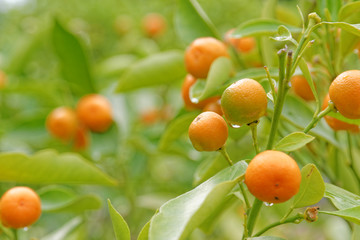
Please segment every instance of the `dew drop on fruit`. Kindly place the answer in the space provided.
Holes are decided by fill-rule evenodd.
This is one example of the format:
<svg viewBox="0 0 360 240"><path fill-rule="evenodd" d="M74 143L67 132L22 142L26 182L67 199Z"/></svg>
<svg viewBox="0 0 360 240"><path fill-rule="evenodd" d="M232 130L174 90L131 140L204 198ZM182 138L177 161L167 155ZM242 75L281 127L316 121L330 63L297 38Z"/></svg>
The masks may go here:
<svg viewBox="0 0 360 240"><path fill-rule="evenodd" d="M240 125L232 124L229 125L233 128L240 128Z"/></svg>
<svg viewBox="0 0 360 240"><path fill-rule="evenodd" d="M25 232L28 231L29 228L28 227L24 227L23 229Z"/></svg>
<svg viewBox="0 0 360 240"><path fill-rule="evenodd" d="M273 203L264 202L264 205L268 207L273 206Z"/></svg>
<svg viewBox="0 0 360 240"><path fill-rule="evenodd" d="M191 98L191 102L195 104L199 103L199 99L197 98Z"/></svg>

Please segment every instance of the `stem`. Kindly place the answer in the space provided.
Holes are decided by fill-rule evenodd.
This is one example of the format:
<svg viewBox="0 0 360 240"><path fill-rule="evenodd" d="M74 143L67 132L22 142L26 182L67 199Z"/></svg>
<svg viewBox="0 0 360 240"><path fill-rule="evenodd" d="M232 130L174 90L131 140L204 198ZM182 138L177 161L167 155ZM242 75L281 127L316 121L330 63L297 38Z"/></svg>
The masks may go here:
<svg viewBox="0 0 360 240"><path fill-rule="evenodd" d="M257 219L258 215L259 212L263 204L264 203L260 200L256 198L255 199L253 205L250 212L247 224L248 235L251 236L252 236L253 229Z"/></svg>
<svg viewBox="0 0 360 240"><path fill-rule="evenodd" d="M357 180L357 183L359 187L360 182L360 178L356 171L354 167L354 160L352 152L352 140L351 135L348 131L347 134L347 143L348 147L349 161L349 166L354 175Z"/></svg>
<svg viewBox="0 0 360 240"><path fill-rule="evenodd" d="M14 236L14 240L18 240L18 229L13 229Z"/></svg>
<svg viewBox="0 0 360 240"><path fill-rule="evenodd" d="M265 233L266 231L270 230L270 229L283 224L290 223L295 223L299 220L305 219L303 218L305 217L301 214L299 214L297 215L287 219L284 221L283 222L279 221L269 225L255 234L254 237L258 237Z"/></svg>
<svg viewBox="0 0 360 240"><path fill-rule="evenodd" d="M247 196L245 189L243 185L243 183L239 183L238 185L239 185L241 193L242 194L244 198L245 204L248 209L251 208L250 203ZM217 150L224 156L224 157L227 161L230 166L233 166L233 163L225 148L225 146L224 146Z"/></svg>
<svg viewBox="0 0 360 240"><path fill-rule="evenodd" d="M271 76L267 66L264 66L264 68L267 74L268 80L270 85L273 98L273 99L275 103L277 98L275 89Z"/></svg>
<svg viewBox="0 0 360 240"><path fill-rule="evenodd" d="M257 126L259 122L259 120L257 120L247 125L251 128L253 143L255 150L256 154L259 154L260 152L259 145L258 147L257 134Z"/></svg>
<svg viewBox="0 0 360 240"><path fill-rule="evenodd" d="M273 118L271 124L271 128L268 141L267 148L268 150L272 149L274 142L277 129L282 110L284 102L285 95L284 91L286 91L286 88L282 85L284 85L285 73L285 61L286 53L284 49L282 49L278 52L279 58L279 89L278 96L275 103L274 110Z"/></svg>
<svg viewBox="0 0 360 240"><path fill-rule="evenodd" d="M315 127L319 120L330 112L331 112L333 108L329 105L327 108L320 112L317 116L312 119L312 120L306 127L303 131L304 133L308 133L311 129Z"/></svg>

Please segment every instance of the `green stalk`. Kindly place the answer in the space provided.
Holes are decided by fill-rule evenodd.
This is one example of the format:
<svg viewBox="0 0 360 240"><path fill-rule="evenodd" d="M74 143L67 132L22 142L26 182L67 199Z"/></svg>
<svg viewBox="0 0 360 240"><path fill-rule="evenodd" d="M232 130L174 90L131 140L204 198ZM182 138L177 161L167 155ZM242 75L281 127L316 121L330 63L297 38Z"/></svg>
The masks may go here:
<svg viewBox="0 0 360 240"><path fill-rule="evenodd" d="M288 223L296 223L304 219L304 218L303 214L299 214L297 215L287 219L284 221L279 221L269 225L255 234L254 237L258 237L265 233L267 231L277 226Z"/></svg>
<svg viewBox="0 0 360 240"><path fill-rule="evenodd" d="M312 119L312 120L306 127L303 131L304 133L308 133L311 129L315 127L319 120L333 110L333 109L334 108L329 105L327 108L320 112L317 116Z"/></svg>
<svg viewBox="0 0 360 240"><path fill-rule="evenodd" d="M249 237L250 236L252 236L252 234L258 215L258 214L263 204L264 203L260 200L256 198L255 199L252 208L251 208L247 224L247 229Z"/></svg>
<svg viewBox="0 0 360 240"><path fill-rule="evenodd" d="M259 145L258 147L257 134L257 126L259 122L259 120L257 120L247 125L251 128L253 143L255 150L256 154L259 154L260 152Z"/></svg>
<svg viewBox="0 0 360 240"><path fill-rule="evenodd" d="M264 66L264 68L267 74L268 80L270 85L273 98L273 99L275 103L277 98L275 89L271 76L267 66Z"/></svg>

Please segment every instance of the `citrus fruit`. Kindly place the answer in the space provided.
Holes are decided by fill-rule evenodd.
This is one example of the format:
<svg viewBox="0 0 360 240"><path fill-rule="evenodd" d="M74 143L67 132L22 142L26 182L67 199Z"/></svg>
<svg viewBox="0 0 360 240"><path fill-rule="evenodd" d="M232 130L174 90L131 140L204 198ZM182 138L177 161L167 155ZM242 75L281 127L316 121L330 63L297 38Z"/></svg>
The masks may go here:
<svg viewBox="0 0 360 240"><path fill-rule="evenodd" d="M78 103L76 110L78 118L83 124L91 130L95 132L104 132L109 128L112 123L112 112L110 102L104 96L96 94L90 94L81 98Z"/></svg>
<svg viewBox="0 0 360 240"><path fill-rule="evenodd" d="M311 90L310 86L307 81L305 77L301 75L296 75L292 77L291 78L291 86L296 95L307 101L311 101L316 99L315 98Z"/></svg>
<svg viewBox="0 0 360 240"><path fill-rule="evenodd" d="M225 121L221 116L216 113L212 112L203 112L196 117L190 125L189 130L189 137L195 149L199 151L215 151L222 147L225 143L227 139L228 135L228 130L227 125Z"/></svg>
<svg viewBox="0 0 360 240"><path fill-rule="evenodd" d="M53 136L63 140L68 140L72 139L74 135L78 125L78 122L76 114L74 110L68 107L61 107L54 109L48 116L46 120L46 125L47 129Z"/></svg>
<svg viewBox="0 0 360 240"><path fill-rule="evenodd" d="M256 42L255 38L251 37L249 37L235 38L231 36L235 29L230 29L225 35L225 42L226 42L231 45L237 50L242 53L246 53L249 52L255 48Z"/></svg>
<svg viewBox="0 0 360 240"><path fill-rule="evenodd" d="M279 203L287 201L297 193L300 187L301 177L301 172L295 160L283 152L271 150L267 150L256 155L249 164L245 174L245 182L250 192L257 198L262 201L269 203Z"/></svg>
<svg viewBox="0 0 360 240"><path fill-rule="evenodd" d="M1 199L0 204L0 215L3 226L14 228L21 228L29 226L34 223L38 220L41 214L41 202L39 196L31 188L19 186L10 189L4 193Z"/></svg>
<svg viewBox="0 0 360 240"><path fill-rule="evenodd" d="M218 40L214 38L210 37L202 37L204 38L199 38L193 41L187 49L185 55L185 63L187 71L196 78L206 78L210 69L211 65L213 61L220 57L229 57L225 44Z"/></svg>
<svg viewBox="0 0 360 240"><path fill-rule="evenodd" d="M257 120L264 115L265 115L267 107L267 98L266 93L263 87L256 81L252 79L245 78L234 83L227 88L223 93L221 99L221 105L226 121L234 127L239 126L250 123Z"/></svg>
<svg viewBox="0 0 360 240"><path fill-rule="evenodd" d="M203 112L210 111L214 112L220 115L221 117L223 114L221 106L220 99L221 98L211 98L211 101L210 101L206 104L202 110Z"/></svg>
<svg viewBox="0 0 360 240"><path fill-rule="evenodd" d="M354 124L350 124L337 119L333 117L329 116L326 115L324 118L327 123L334 131L347 130L351 131L352 132L359 132L359 126ZM329 95L328 93L324 99L322 107L323 111L328 105L328 103L330 99Z"/></svg>
<svg viewBox="0 0 360 240"><path fill-rule="evenodd" d="M150 37L155 37L160 35L165 31L166 27L166 23L165 18L161 15L157 13L149 13L143 18L142 22L142 26L145 33Z"/></svg>
<svg viewBox="0 0 360 240"><path fill-rule="evenodd" d="M344 72L337 76L330 86L329 91L329 95L337 110L344 116L351 119L360 119L360 70L350 70Z"/></svg>

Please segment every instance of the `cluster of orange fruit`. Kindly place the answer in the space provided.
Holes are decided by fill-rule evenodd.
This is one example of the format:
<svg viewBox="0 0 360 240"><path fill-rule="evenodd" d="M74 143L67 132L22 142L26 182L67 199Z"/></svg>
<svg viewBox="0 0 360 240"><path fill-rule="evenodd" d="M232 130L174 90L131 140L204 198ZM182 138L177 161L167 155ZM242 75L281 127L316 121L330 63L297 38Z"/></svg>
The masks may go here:
<svg viewBox="0 0 360 240"><path fill-rule="evenodd" d="M112 115L112 111L110 103L104 96L97 94L90 94L83 97L79 100L75 110L69 107L59 107L53 110L48 116L46 122L46 126L48 130L54 137L67 142L72 141L74 148L79 150L84 149L88 146L89 142L88 130L101 133L106 131L111 125L113 121Z"/></svg>
<svg viewBox="0 0 360 240"><path fill-rule="evenodd" d="M0 218L3 226L17 229L27 227L31 225L36 222L39 218L41 214L41 203L40 198L37 193L30 188L21 186L17 186L19 187L14 187L5 192L1 198L0 203Z"/></svg>

